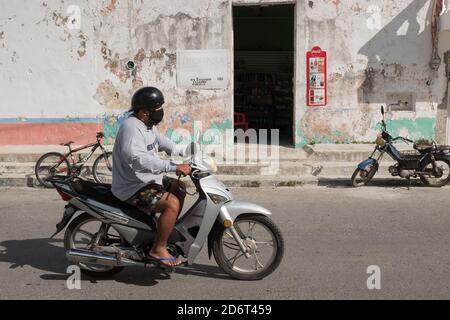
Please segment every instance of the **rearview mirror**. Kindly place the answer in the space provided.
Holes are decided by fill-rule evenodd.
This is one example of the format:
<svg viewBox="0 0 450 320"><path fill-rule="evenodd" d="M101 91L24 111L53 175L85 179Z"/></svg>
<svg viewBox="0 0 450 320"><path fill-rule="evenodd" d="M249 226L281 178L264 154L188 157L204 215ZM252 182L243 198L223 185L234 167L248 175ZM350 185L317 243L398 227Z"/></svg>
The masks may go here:
<svg viewBox="0 0 450 320"><path fill-rule="evenodd" d="M195 155L199 150L199 148L198 143L192 142L186 146L185 155L190 156Z"/></svg>
<svg viewBox="0 0 450 320"><path fill-rule="evenodd" d="M199 143L201 138L201 133L200 131L196 131L194 137L194 143Z"/></svg>

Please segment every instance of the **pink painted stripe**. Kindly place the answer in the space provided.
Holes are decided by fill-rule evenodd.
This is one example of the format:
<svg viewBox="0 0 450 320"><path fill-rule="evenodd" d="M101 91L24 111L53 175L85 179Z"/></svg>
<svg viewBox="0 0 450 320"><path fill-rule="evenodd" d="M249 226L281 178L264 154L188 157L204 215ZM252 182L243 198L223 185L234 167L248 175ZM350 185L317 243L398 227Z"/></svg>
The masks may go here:
<svg viewBox="0 0 450 320"><path fill-rule="evenodd" d="M0 145L46 145L63 143L74 140L76 145L81 144L86 144L91 142L95 142L96 136L96 132L103 131L103 124L87 123L10 123L0 123Z"/></svg>

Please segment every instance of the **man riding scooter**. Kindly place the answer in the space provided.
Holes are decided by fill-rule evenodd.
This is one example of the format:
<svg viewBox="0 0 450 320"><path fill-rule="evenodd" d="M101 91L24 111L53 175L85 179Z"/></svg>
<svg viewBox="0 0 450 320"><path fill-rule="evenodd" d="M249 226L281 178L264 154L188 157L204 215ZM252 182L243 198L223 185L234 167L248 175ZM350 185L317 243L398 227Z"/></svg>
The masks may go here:
<svg viewBox="0 0 450 320"><path fill-rule="evenodd" d="M143 87L134 93L131 103L131 116L125 120L118 132L113 149L112 193L119 199L139 208L149 214L156 212L161 212L158 222L157 235L152 248L148 254L148 258L167 266L179 266L183 262L172 255L167 251L167 242L179 214L183 206L185 194L185 184L162 174L175 171L177 175L189 175L192 168L186 164L176 165L169 160L162 160L157 153L160 149L168 154L183 156L185 150L177 147L174 142L159 132L156 126L162 121L164 114L163 106L164 102L164 97L161 91L154 87Z"/></svg>

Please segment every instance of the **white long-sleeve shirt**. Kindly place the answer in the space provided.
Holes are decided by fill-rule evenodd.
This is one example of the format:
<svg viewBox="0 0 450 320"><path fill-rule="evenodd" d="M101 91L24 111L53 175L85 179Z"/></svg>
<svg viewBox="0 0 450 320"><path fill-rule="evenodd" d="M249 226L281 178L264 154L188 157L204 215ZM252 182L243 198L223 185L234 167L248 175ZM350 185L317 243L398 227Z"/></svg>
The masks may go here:
<svg viewBox="0 0 450 320"><path fill-rule="evenodd" d="M176 172L176 165L169 160L164 160L159 157L158 152L160 150L165 152L170 155L178 155L183 156L184 152L183 148L176 146L175 143L165 136L160 134L155 125L150 129L140 120L133 116L131 116L124 121L119 130L114 144L112 157L113 161L112 180L112 193L121 200L125 201L135 194L139 190L146 185L150 183L162 184L163 173L172 172Z"/></svg>

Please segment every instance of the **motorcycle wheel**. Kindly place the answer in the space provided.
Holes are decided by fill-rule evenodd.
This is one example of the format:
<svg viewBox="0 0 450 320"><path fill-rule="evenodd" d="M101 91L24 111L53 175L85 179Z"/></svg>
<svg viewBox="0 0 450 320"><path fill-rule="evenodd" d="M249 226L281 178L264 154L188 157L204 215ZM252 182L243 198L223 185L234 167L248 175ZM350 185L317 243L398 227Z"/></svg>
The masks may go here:
<svg viewBox="0 0 450 320"><path fill-rule="evenodd" d="M377 171L378 170L378 166L377 165L373 165L368 172L364 170L357 168L354 172L351 178L351 182L353 187L359 187L365 185L367 185L371 180ZM362 180L358 180L359 177Z"/></svg>
<svg viewBox="0 0 450 320"><path fill-rule="evenodd" d="M222 270L234 278L241 280L259 280L271 274L279 265L282 259L284 251L284 241L281 232L274 222L265 216L254 214L246 214L238 217L234 222L234 226L240 234L244 243L250 250L251 257L247 259L228 229L222 228L215 236L213 242L213 251L214 257L217 263ZM237 260L240 260L240 264L236 266ZM265 249L272 247L270 251Z"/></svg>
<svg viewBox="0 0 450 320"><path fill-rule="evenodd" d="M441 187L447 184L450 180L450 161L449 161L445 159L438 159L440 160L435 160L437 167L441 169L442 171L442 176L438 177L431 177L424 175L419 175L421 181L426 185L432 187ZM424 172L430 171L431 173L432 169L432 164L431 159L428 159L424 166Z"/></svg>
<svg viewBox="0 0 450 320"><path fill-rule="evenodd" d="M87 248L79 245L87 242L87 244L92 241L95 236L95 232L98 232L101 222L97 219L86 213L82 213L73 220L69 225L66 230L64 238L64 246L66 251L72 249L85 249ZM98 277L110 277L121 271L125 267L116 267L79 263L78 265L83 273L89 276ZM114 241L124 243L123 239L118 235L108 235L110 228L107 231L107 236L100 239L101 245L106 245L114 239ZM89 230L83 230L80 228L90 223L96 223L97 227L93 226ZM84 235L87 239L76 239L77 233ZM107 237L110 236L111 239Z"/></svg>

